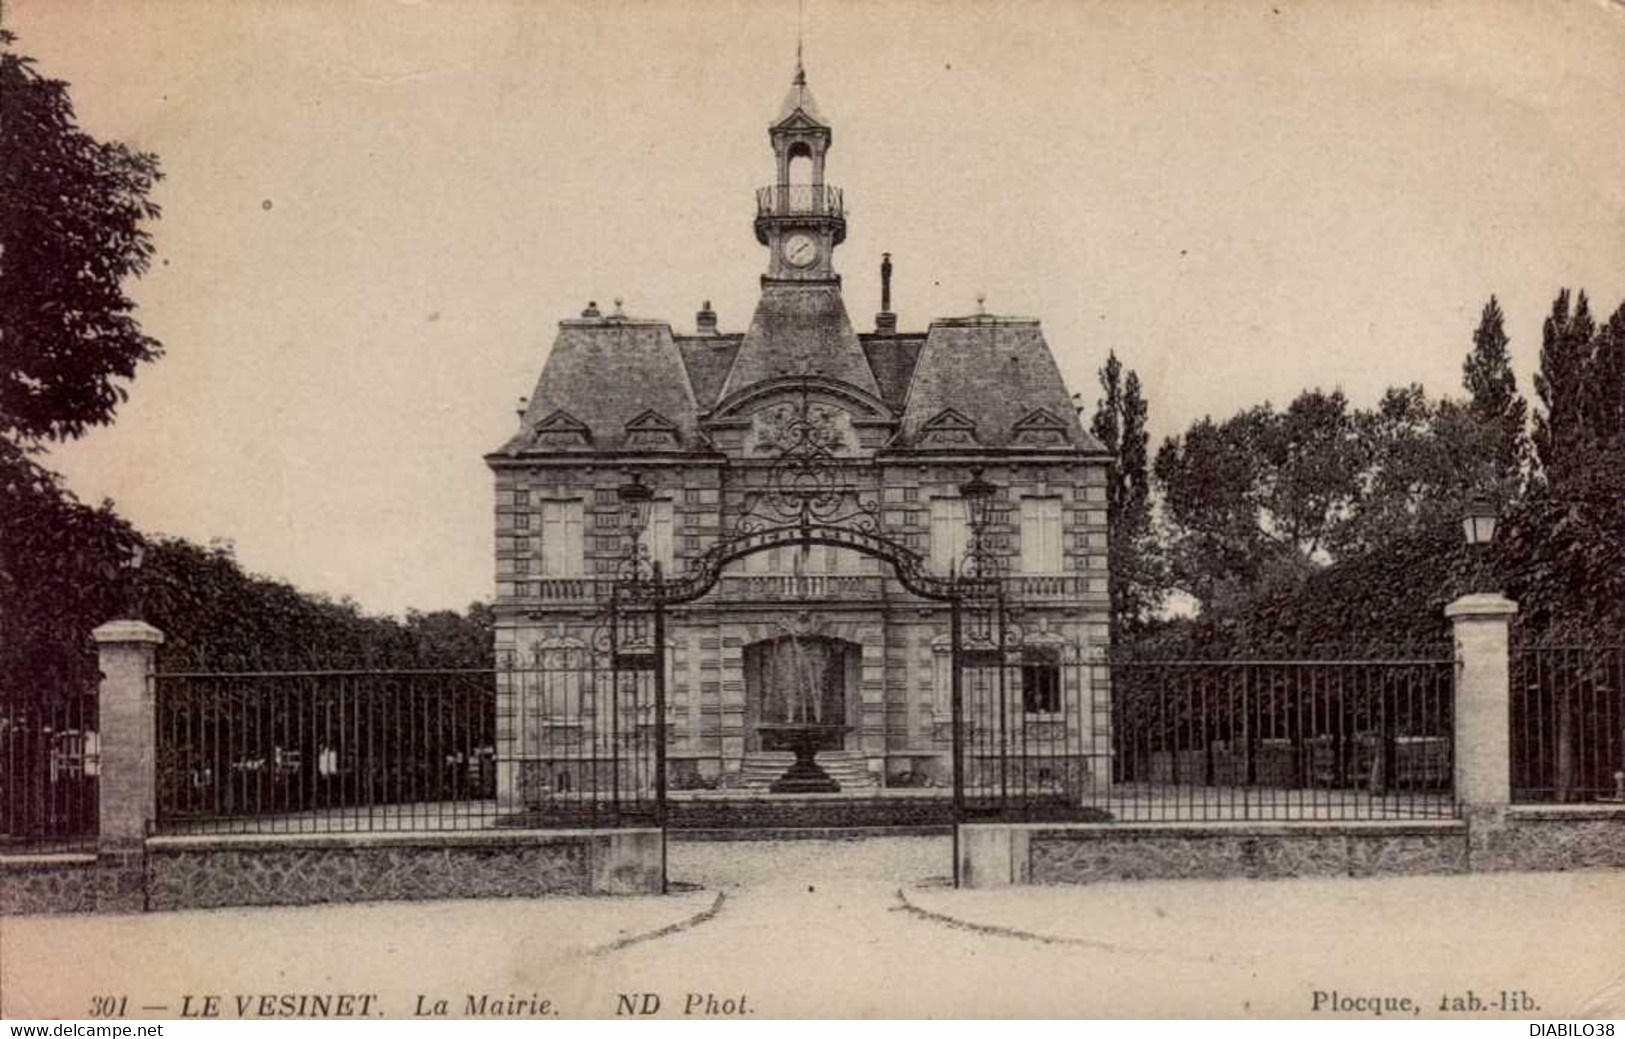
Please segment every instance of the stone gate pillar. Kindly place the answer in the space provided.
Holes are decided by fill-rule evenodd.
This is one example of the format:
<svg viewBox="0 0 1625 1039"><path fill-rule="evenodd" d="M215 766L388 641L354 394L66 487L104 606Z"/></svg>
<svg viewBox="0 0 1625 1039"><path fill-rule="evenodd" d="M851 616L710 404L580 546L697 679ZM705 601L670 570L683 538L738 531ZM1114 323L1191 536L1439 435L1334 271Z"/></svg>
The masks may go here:
<svg viewBox="0 0 1625 1039"><path fill-rule="evenodd" d="M156 705L154 680L156 651L164 636L157 628L138 620L114 620L92 631L98 650L101 678L98 703L99 764L98 797L98 905L103 910L138 911L145 907L145 841L156 820Z"/></svg>
<svg viewBox="0 0 1625 1039"><path fill-rule="evenodd" d="M1510 727L1510 668L1509 629L1518 605L1497 593L1464 595L1446 606L1444 615L1451 620L1458 677L1454 707L1454 783L1456 799L1467 809L1503 808L1511 802Z"/></svg>

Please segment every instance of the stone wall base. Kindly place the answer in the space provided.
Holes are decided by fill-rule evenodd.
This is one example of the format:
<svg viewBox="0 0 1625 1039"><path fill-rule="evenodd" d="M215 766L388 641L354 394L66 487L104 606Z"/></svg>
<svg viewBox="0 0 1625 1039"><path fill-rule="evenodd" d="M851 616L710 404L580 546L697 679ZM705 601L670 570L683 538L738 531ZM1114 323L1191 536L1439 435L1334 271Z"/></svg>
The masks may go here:
<svg viewBox="0 0 1625 1039"><path fill-rule="evenodd" d="M1478 871L1554 871L1593 868L1625 868L1625 805L1578 804L1574 805L1515 805L1508 807L1463 809L1469 832L1471 868Z"/></svg>
<svg viewBox="0 0 1625 1039"><path fill-rule="evenodd" d="M1435 822L1263 824L1246 823L1192 824L989 824L963 827L961 843L961 883L973 887L1025 884L1087 883L1122 880L1322 877L1463 872L1466 868L1466 826L1457 820Z"/></svg>
<svg viewBox="0 0 1625 1039"><path fill-rule="evenodd" d="M0 916L25 914L93 912L98 909L99 876L96 856L91 854L65 854L61 855L15 856L0 858Z"/></svg>
<svg viewBox="0 0 1625 1039"><path fill-rule="evenodd" d="M148 842L148 903L153 910L228 906L595 894L661 893L661 843L658 829L608 831L521 831L465 833L193 837L154 838Z"/></svg>
<svg viewBox="0 0 1625 1039"><path fill-rule="evenodd" d="M145 907L145 859L139 848L114 852L0 856L0 916L49 913L54 914L89 912L114 913L141 912Z"/></svg>
<svg viewBox="0 0 1625 1039"><path fill-rule="evenodd" d="M1625 867L1625 806L1593 805L1552 806L1519 805L1464 809L1461 820L1371 822L1102 824L979 824L961 828L960 881L971 888L1030 883L1086 883L1120 880L1366 876L1479 871L1550 871Z"/></svg>
<svg viewBox="0 0 1625 1039"><path fill-rule="evenodd" d="M329 834L178 837L157 837L147 840L144 855L19 856L0 861L0 914L104 912L455 898L526 897L561 894L659 894L662 889L662 840L657 828L609 831L520 831L419 834Z"/></svg>

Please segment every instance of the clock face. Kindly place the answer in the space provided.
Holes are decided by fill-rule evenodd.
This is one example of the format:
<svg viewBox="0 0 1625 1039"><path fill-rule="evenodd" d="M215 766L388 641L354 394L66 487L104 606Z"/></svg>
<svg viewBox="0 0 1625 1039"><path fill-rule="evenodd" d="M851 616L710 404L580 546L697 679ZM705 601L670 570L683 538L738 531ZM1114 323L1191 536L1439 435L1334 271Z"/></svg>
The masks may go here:
<svg viewBox="0 0 1625 1039"><path fill-rule="evenodd" d="M787 239L784 248L784 255L787 262L796 267L805 267L811 264L817 259L818 248L815 242L808 236L804 234L795 234Z"/></svg>

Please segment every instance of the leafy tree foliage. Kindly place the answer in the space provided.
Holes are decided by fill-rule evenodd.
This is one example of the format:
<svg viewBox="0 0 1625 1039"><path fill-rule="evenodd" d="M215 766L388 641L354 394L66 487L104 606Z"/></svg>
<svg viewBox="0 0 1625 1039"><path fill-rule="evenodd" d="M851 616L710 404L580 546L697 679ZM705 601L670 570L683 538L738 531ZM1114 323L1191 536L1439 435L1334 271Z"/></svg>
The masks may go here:
<svg viewBox="0 0 1625 1039"><path fill-rule="evenodd" d="M354 602L301 592L288 583L244 572L229 544L205 548L180 539L160 539L154 542L139 573L136 591L143 616L166 633L165 659L189 667L242 669L352 667L490 667L492 662L492 619L489 606L474 604L464 616L451 611L409 612L404 623L391 618L365 615Z"/></svg>
<svg viewBox="0 0 1625 1039"><path fill-rule="evenodd" d="M1306 391L1282 412L1266 405L1249 409L1220 424L1206 418L1158 452L1157 474L1164 487L1176 577L1202 603L1202 619L1188 629L1191 638L1242 646L1431 641L1442 633L1442 619L1433 608L1466 587L1458 519L1474 491L1489 489L1503 442L1499 423L1480 421L1467 403L1429 399L1420 385L1390 388L1374 409L1353 409L1340 392Z"/></svg>
<svg viewBox="0 0 1625 1039"><path fill-rule="evenodd" d="M114 513L108 501L95 508L82 504L49 473L12 444L0 438L0 633L0 689L9 696L30 699L56 697L62 692L90 689L98 678L88 634L97 625L123 610L128 592L121 579L140 539L133 529Z"/></svg>
<svg viewBox="0 0 1625 1039"><path fill-rule="evenodd" d="M1102 393L1091 421L1091 431L1112 454L1115 462L1108 478L1107 495L1109 540L1108 557L1112 625L1119 631L1137 629L1158 609L1167 595L1167 580L1153 521L1148 453L1149 437L1146 427L1148 408L1137 372L1125 370L1113 350L1098 374Z"/></svg>
<svg viewBox="0 0 1625 1039"><path fill-rule="evenodd" d="M1519 393L1511 363L1508 338L1504 330L1504 315L1496 298L1492 295L1482 312L1480 323L1473 336L1473 347L1463 364L1463 383L1470 396L1469 410L1474 422L1497 430L1496 476L1503 480L1516 479L1522 471L1528 449L1527 426L1527 405Z"/></svg>
<svg viewBox="0 0 1625 1039"><path fill-rule="evenodd" d="M1500 565L1512 594L1520 600L1525 626L1562 636L1617 639L1625 624L1625 426L1625 303L1599 328L1593 323L1585 293L1579 292L1571 312L1569 292L1558 294L1544 327L1540 366L1534 380L1541 409L1535 416L1534 440L1537 470L1528 494L1509 515L1499 547Z"/></svg>
<svg viewBox="0 0 1625 1039"><path fill-rule="evenodd" d="M1542 410L1535 415L1533 440L1538 468L1548 484L1567 486L1574 466L1580 464L1587 438L1586 424L1588 397L1587 385L1595 328L1586 294L1581 290L1571 312L1569 290L1560 291L1544 324L1539 370L1533 381Z"/></svg>
<svg viewBox="0 0 1625 1039"><path fill-rule="evenodd" d="M0 31L0 284L0 424L0 434L20 443L76 437L93 425L108 423L126 392L120 380L132 378L138 365L160 356L160 344L142 332L122 284L147 270L154 250L143 223L158 218L160 208L147 197L161 175L156 157L115 142L101 142L78 129L66 83L40 75L31 59L13 52L14 35Z"/></svg>
<svg viewBox="0 0 1625 1039"><path fill-rule="evenodd" d="M1310 390L1301 394L1282 412L1267 404L1246 410L1221 423L1204 417L1181 436L1167 439L1157 454L1155 473L1161 485L1170 532L1170 559L1176 582L1204 603L1223 596L1227 589L1252 587L1269 567L1296 566L1324 560L1342 520L1358 496L1364 452L1356 419L1341 391Z"/></svg>

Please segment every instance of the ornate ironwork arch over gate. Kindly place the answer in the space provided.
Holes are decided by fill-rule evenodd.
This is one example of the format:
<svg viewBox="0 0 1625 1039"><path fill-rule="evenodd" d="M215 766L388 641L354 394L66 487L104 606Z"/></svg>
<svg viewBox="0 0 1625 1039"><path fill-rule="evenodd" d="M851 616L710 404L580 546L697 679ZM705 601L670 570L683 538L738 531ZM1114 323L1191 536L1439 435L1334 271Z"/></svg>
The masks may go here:
<svg viewBox="0 0 1625 1039"><path fill-rule="evenodd" d="M931 572L926 556L885 530L877 500L866 499L852 478L858 467L840 456L843 435L829 408L812 403L803 379L799 406L780 413L755 446L768 451L765 467L751 466L757 478L726 525L727 533L676 573L669 574L651 556L644 535L654 494L635 470L618 489L626 544L600 624L593 654L611 670L613 687L619 691L626 674L646 676L652 696L654 721L652 774L657 818L664 827L667 804L666 743L666 615L669 608L697 601L715 588L729 563L773 548L822 546L852 551L883 561L908 593L949 606L953 662L951 687L955 878L958 873L958 821L965 817L965 731L961 671L988 665L964 646L968 618L978 627L997 628L996 643L1004 641L1003 581L984 532L995 487L975 472L959 489L969 509L969 541L963 559L946 575Z"/></svg>

